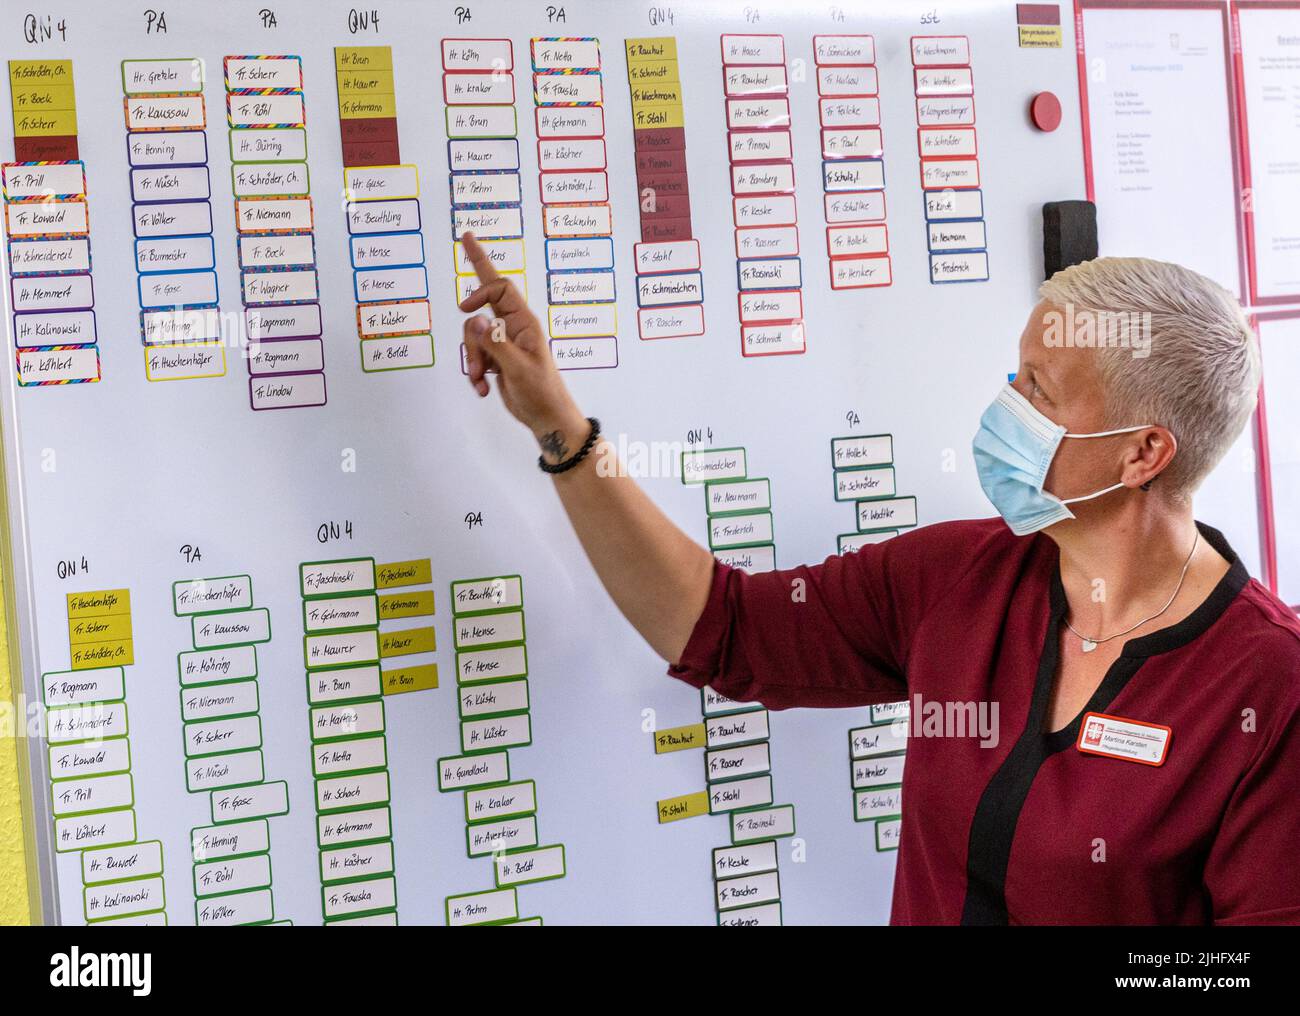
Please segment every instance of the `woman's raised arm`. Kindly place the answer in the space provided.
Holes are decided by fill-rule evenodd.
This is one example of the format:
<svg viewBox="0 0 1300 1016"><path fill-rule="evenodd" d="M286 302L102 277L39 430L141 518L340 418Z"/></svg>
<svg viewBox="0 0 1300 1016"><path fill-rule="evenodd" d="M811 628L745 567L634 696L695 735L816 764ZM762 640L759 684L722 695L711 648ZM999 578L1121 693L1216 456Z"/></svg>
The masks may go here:
<svg viewBox="0 0 1300 1016"><path fill-rule="evenodd" d="M714 567L713 556L674 525L631 478L616 469L597 469L598 462L614 463L614 449L599 442L576 467L555 475L555 487L574 529L602 583L622 613L660 656L676 664L706 604ZM553 360L540 323L512 283L499 275L472 233L461 238L481 284L459 307L469 313L490 305L496 319L478 314L465 320L464 337L470 383L482 398L489 394L488 372L496 372L496 383L508 411L535 434L546 462L559 463L575 455L589 438L590 426L568 391Z"/></svg>

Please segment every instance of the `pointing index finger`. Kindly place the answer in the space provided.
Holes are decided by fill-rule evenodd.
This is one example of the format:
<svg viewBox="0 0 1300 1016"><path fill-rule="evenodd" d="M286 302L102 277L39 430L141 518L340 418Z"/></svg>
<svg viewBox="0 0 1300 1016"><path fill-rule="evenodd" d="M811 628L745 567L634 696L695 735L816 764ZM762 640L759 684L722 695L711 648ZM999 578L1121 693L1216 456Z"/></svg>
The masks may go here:
<svg viewBox="0 0 1300 1016"><path fill-rule="evenodd" d="M509 279L499 274L487 253L471 232L466 232L460 237L465 253L473 266L479 280L479 286L459 304L461 311L472 312L490 303L497 317L505 318L527 308L524 300Z"/></svg>
<svg viewBox="0 0 1300 1016"><path fill-rule="evenodd" d="M465 251L481 283L485 284L494 281L500 277L487 253L472 232L462 234L461 241Z"/></svg>

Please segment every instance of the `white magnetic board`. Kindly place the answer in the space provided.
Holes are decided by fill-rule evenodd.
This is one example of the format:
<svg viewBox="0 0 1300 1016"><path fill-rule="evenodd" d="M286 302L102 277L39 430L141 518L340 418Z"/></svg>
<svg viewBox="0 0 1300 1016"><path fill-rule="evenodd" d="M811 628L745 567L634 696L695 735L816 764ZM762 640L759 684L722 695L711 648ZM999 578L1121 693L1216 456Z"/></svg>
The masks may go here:
<svg viewBox="0 0 1300 1016"><path fill-rule="evenodd" d="M583 212L583 235L613 237L611 279L578 280L594 287L588 334L579 316L561 321L571 361L606 364L567 376L584 409L632 456L648 448L745 449L745 477L770 480L770 519L778 567L821 559L856 532L854 498L836 501L832 440L886 435L898 498L913 497L919 523L988 514L967 452L979 413L1015 366L1015 342L1042 275L1040 204L1084 194L1073 23L1062 11L1059 47L1021 48L1013 3L859 3L836 6L502 2L456 5L388 2L359 15L343 4L245 2L168 9L166 31L137 12L71 1L50 33L6 23L6 60L72 61L79 159L84 162L100 381L19 388L15 356L5 358L5 454L25 692L35 701L75 649L109 661L89 684L75 675L57 692L66 701L125 702L97 714L109 736L129 742L129 778L67 791L45 745L32 739L33 790L48 918L78 924L86 919L445 922L449 896L491 894L457 902L456 920L541 917L547 923L711 923L719 919L713 850L732 845L725 813L659 822L660 804L708 791L700 749L655 754L651 732L702 723L700 695L664 676L664 667L614 611L582 557L546 479L534 467L536 448L495 401L479 403L462 378L451 224L454 160L512 158L520 200L491 210L496 229L521 223L524 274L533 306L547 312L545 233L570 213L544 207L531 39L574 39L587 73L597 39L608 212ZM320 340L285 354L305 359L288 384L272 375L263 394L303 407L258 411L239 348L224 348L225 375L151 381L143 354L129 112L194 126L193 84L125 95L123 62L161 61L163 79L198 57L205 67L207 197L186 173L184 215L211 215L211 249L160 247L151 255L202 265L235 332L269 286L311 287L298 255L240 247L234 185L251 199L310 193ZM738 890L787 924L885 922L892 885L888 820L855 822L847 734L872 721L868 710L770 715L771 807L793 806L794 834L775 841L778 876ZM490 616L483 635L512 649L523 634L528 713L512 705L502 735L515 787L470 800L563 849L563 878L515 885L512 880L560 873L553 850L506 872L506 890L490 856L467 856L466 791L439 790L439 759L462 755L456 636L465 618L453 618L452 583L501 577L461 600L511 614ZM674 288L651 279L643 290L633 258L645 221L639 191L626 40L673 38L692 239L700 259L678 314L649 317L679 337L645 338L637 298L654 300ZM728 110L721 36L763 36L753 64L784 80L800 273L738 259L729 118L772 113L751 105ZM384 121L395 107L401 165L410 171L350 177L349 185L376 187L424 260L433 365L415 327L364 337L358 285L396 285L404 320L419 273L359 279L349 230L375 208L355 193L344 207L343 143L355 158L391 151L391 125L345 123L339 116L341 47L387 47L350 119ZM300 56L299 106L279 92L244 130L286 131L305 108L306 171L272 165L233 184L224 58ZM978 184L982 214L953 218L962 254L936 264L930 253L917 125L975 127L979 156L939 168L969 192ZM510 124L518 147L452 146L442 68L511 63L450 84L497 99L513 95L513 115L493 112L488 133ZM743 357L740 286L771 271L799 294L798 327L754 337L794 355ZM331 712L303 653L369 660L379 640L388 650L419 649L353 675L350 716ZM847 102L852 144L883 145L883 165L823 168L822 99ZM703 542L709 533L704 490L672 476L645 479L647 490L680 525ZM365 635L304 643L317 595L355 593ZM340 730L366 778L323 785L313 770L313 730ZM918 100L918 69L973 83L974 102ZM251 781L239 790L189 791L187 745L222 757L199 777ZM1204 517L1226 529L1249 563L1254 529L1233 501ZM1043 90L1060 97L1064 121L1042 134L1027 119L1029 101ZM826 234L881 212L876 196L848 209L836 196L876 193L882 179L887 242L879 230ZM187 700L186 662L239 678ZM204 353L152 362L161 374L214 373ZM84 792L122 818L88 820L75 801ZM246 653L188 657L227 644L255 642L256 677ZM651 93L639 109L673 121L674 101ZM321 880L324 863L355 866L366 878ZM258 257L292 278L242 278ZM414 369L368 372L367 350ZM364 564L412 564L387 585ZM238 616L177 616L180 607L212 606ZM216 825L198 862L190 831ZM813 37L872 36L815 50ZM879 123L858 119L874 86ZM524 654L485 661L514 675ZM861 263L828 257L837 236ZM129 630L131 663L110 672ZM764 784L751 785L744 803L762 809ZM209 282L177 282L200 303ZM749 66L742 38L728 68ZM88 859L77 840L111 844ZM310 569L304 562L351 561L351 567ZM272 313L303 329L301 310ZM442 39L472 40L465 50L446 51Z"/></svg>

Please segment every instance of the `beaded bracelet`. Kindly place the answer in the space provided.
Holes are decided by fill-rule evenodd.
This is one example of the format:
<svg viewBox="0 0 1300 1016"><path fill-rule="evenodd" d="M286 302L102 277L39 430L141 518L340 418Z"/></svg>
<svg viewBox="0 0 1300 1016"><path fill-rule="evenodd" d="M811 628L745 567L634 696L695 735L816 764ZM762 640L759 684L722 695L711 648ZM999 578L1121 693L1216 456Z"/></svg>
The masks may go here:
<svg viewBox="0 0 1300 1016"><path fill-rule="evenodd" d="M539 455L538 462L539 468L544 472L552 474L563 473L573 468L586 458L598 440L600 433L600 424L598 419L589 417L587 420L591 427L591 431L587 439L577 452L567 460L554 464L547 463L543 457Z"/></svg>

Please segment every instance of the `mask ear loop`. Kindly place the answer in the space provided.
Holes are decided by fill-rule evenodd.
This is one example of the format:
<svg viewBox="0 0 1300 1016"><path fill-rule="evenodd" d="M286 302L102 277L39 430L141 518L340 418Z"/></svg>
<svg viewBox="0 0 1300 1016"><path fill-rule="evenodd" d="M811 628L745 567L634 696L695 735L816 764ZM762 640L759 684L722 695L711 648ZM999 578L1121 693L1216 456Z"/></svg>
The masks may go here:
<svg viewBox="0 0 1300 1016"><path fill-rule="evenodd" d="M1100 432L1078 434L1080 433L1065 433L1062 437L1080 439L1105 437L1145 430L1154 425L1140 425Z"/></svg>
<svg viewBox="0 0 1300 1016"><path fill-rule="evenodd" d="M1065 505L1087 501L1125 487L1126 485L1121 482L1097 491L1088 495L1062 500L1061 503Z"/></svg>
<svg viewBox="0 0 1300 1016"><path fill-rule="evenodd" d="M1101 432L1078 434L1065 433L1061 437L1081 439L1105 437L1140 431L1153 425L1140 425L1124 428ZM1070 504L1088 500L1113 491L1125 486L1122 482L1089 495L1065 500L1061 504ZM1154 478L1140 485L1140 490L1149 491Z"/></svg>

